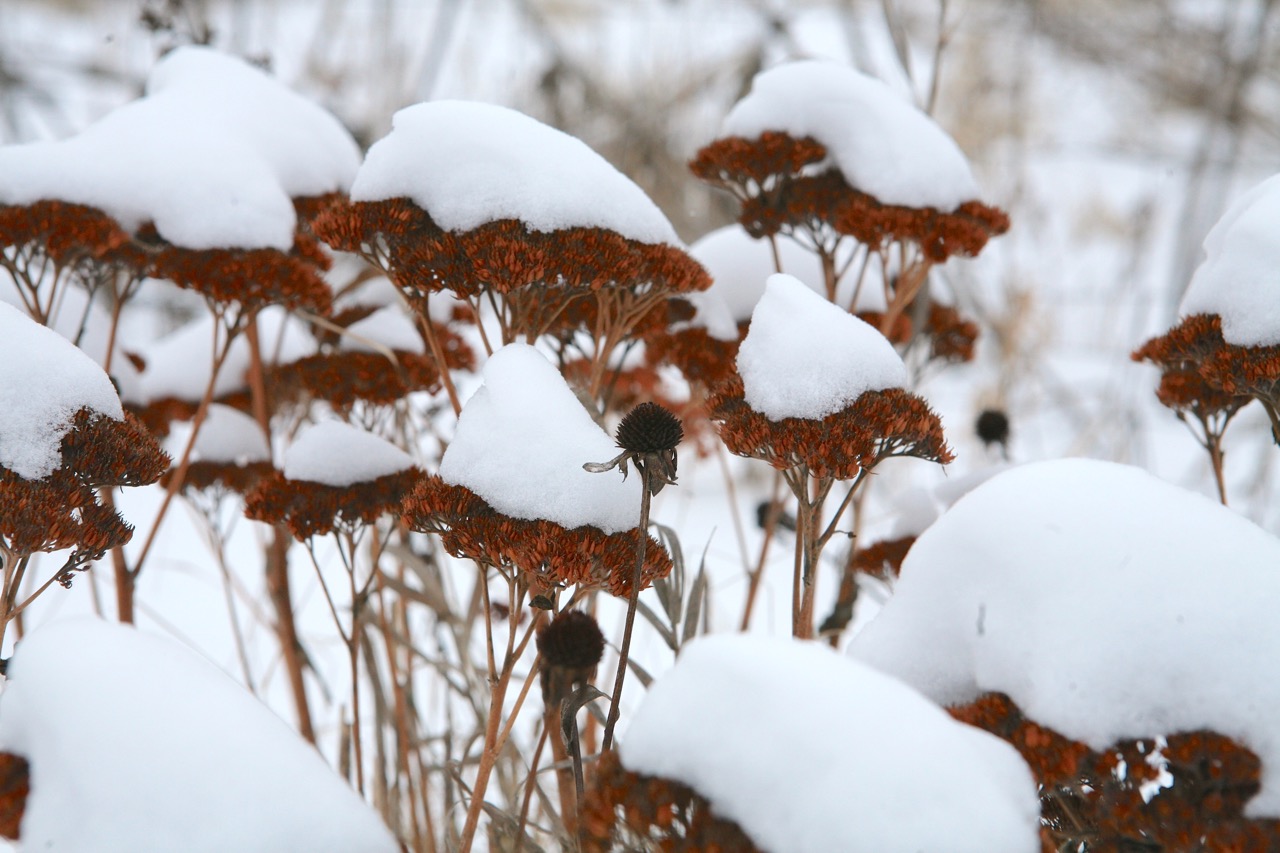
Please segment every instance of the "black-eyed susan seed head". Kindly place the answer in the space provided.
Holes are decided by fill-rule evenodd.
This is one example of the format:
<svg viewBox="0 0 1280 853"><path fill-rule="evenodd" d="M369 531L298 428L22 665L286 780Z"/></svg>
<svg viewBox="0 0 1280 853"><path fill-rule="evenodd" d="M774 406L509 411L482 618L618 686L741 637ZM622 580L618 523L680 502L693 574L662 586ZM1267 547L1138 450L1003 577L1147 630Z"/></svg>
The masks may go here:
<svg viewBox="0 0 1280 853"><path fill-rule="evenodd" d="M616 443L620 448L635 454L658 453L675 450L684 437L681 421L673 414L657 403L647 402L634 407L623 419L616 432Z"/></svg>
<svg viewBox="0 0 1280 853"><path fill-rule="evenodd" d="M1010 423L1008 417L1003 411L995 409L986 409L980 413L976 421L975 430L979 438L988 446L994 444L1005 445L1010 437Z"/></svg>

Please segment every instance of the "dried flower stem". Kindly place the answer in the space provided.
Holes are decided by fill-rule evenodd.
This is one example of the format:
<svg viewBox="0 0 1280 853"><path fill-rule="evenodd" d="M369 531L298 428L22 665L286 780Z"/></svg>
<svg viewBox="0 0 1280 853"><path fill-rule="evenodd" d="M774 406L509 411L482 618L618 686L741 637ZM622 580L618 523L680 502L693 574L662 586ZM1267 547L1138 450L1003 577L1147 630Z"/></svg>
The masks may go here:
<svg viewBox="0 0 1280 853"><path fill-rule="evenodd" d="M289 683L300 734L310 743L315 743L316 739L303 671L304 663L294 615L294 608L288 571L288 552L292 538L285 524L277 524L272 526L271 537L265 549L265 569L268 593L275 613L275 629ZM249 383L254 416L267 439L269 450L271 432L261 342L256 322L250 322L245 331L250 353L250 362L247 376Z"/></svg>
<svg viewBox="0 0 1280 853"><path fill-rule="evenodd" d="M484 793L510 727L500 730L505 698L516 663L532 639L540 622L540 616L535 616L525 634L517 644L516 638L519 616L523 604L524 590L517 591L515 583L509 579L512 593L507 642L501 670L496 669L491 618L492 609L488 591L486 575L482 574L478 580L481 589L487 630L487 641L490 669L490 700L485 729L484 748L479 761L476 779L472 787L471 800L457 849L461 853L469 853L473 845L484 803Z"/></svg>
<svg viewBox="0 0 1280 853"><path fill-rule="evenodd" d="M613 732L620 715L620 702L626 675L630 644L638 603L647 542L651 499L651 483L655 480L657 473L651 466L638 467L642 476L641 491L642 495L636 565L633 576L622 642L620 649L610 709L606 722L602 744L602 752L607 752L612 748Z"/></svg>
<svg viewBox="0 0 1280 853"><path fill-rule="evenodd" d="M244 320L243 316L229 325L214 324L213 356L209 380L192 421L191 431L144 542L131 569L123 559L113 562L117 569L116 578L117 615L120 622L129 623L134 622L134 592L137 581L173 500L181 487L192 459L192 453L214 396L217 378ZM226 331L225 339L220 347L218 341L220 329ZM256 318L251 316L247 319L250 325L256 323Z"/></svg>

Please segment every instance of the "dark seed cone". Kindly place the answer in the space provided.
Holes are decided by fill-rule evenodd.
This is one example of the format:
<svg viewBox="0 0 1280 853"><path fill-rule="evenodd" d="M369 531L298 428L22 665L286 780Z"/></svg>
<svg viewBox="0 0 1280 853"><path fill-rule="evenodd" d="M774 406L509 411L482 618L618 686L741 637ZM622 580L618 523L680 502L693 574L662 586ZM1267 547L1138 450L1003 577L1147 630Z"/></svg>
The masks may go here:
<svg viewBox="0 0 1280 853"><path fill-rule="evenodd" d="M976 433L985 445L998 444L1004 445L1008 440L1010 435L1010 424L1007 415L1002 411L994 409L987 409L980 413L976 421L975 428Z"/></svg>
<svg viewBox="0 0 1280 853"><path fill-rule="evenodd" d="M656 453L675 449L683 438L683 430L680 420L665 408L655 403L647 402L637 406L624 417L617 430L616 441L619 447L630 452L640 454Z"/></svg>
<svg viewBox="0 0 1280 853"><path fill-rule="evenodd" d="M604 637L595 619L584 611L572 610L560 613L546 626L540 630L537 636L537 647L547 666L574 669L590 669L595 667L603 657L605 642Z"/></svg>
<svg viewBox="0 0 1280 853"><path fill-rule="evenodd" d="M589 682L594 676L596 667L603 656L605 642L604 637L595 619L585 612L574 610L560 613L537 634L537 647L543 659L540 675L540 683L544 702L549 711L559 706L560 702L570 697L577 688Z"/></svg>

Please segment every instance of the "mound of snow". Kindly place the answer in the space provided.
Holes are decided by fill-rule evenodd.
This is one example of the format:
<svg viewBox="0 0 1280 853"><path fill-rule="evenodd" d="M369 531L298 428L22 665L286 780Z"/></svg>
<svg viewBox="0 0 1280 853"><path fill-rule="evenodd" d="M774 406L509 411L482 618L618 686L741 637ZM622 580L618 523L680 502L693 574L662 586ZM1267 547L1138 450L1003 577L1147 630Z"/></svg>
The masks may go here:
<svg viewBox="0 0 1280 853"><path fill-rule="evenodd" d="M607 229L639 242L681 244L668 220L641 189L580 140L511 109L484 103L447 100L418 104L396 112L391 133L371 147L351 189L352 201L377 201L407 196L445 230L463 232L495 220L516 219L535 231L546 232L578 227Z"/></svg>
<svg viewBox="0 0 1280 853"><path fill-rule="evenodd" d="M865 392L905 386L908 380L906 367L888 340L873 327L821 297L792 275L776 274L768 278L765 291L753 312L750 328L739 349L736 366L744 381L745 399L752 409L775 421L790 417L820 419L845 407Z"/></svg>
<svg viewBox="0 0 1280 853"><path fill-rule="evenodd" d="M285 479L312 482L339 488L370 481L413 468L414 462L409 455L391 443L371 433L338 421L328 421L307 427L297 437L284 455L282 471Z"/></svg>
<svg viewBox="0 0 1280 853"><path fill-rule="evenodd" d="M464 404L453 439L440 463L440 476L449 483L466 487L504 514L524 520L546 519L571 529L589 524L611 534L637 527L640 507L640 477L633 476L624 481L617 472L591 473L582 470L583 463L609 461L620 452L610 437L598 426L556 369L531 346L511 343L494 354L484 366L482 387Z"/></svg>
<svg viewBox="0 0 1280 853"><path fill-rule="evenodd" d="M841 64L822 61L800 61L778 65L755 76L749 93L733 107L722 125L722 135L754 138L767 131L783 131L796 138L809 136L822 143L850 186L873 196L883 203L914 207L933 207L948 211L980 195L968 163L955 141L928 116L880 81Z"/></svg>
<svg viewBox="0 0 1280 853"><path fill-rule="evenodd" d="M37 480L49 476L61 463L61 441L69 430L73 416L82 408L88 408L116 420L123 420L121 402L109 377L92 358L56 332L38 324L17 308L0 301L0 465L26 479Z"/></svg>
<svg viewBox="0 0 1280 853"><path fill-rule="evenodd" d="M19 642L0 701L0 749L23 756L31 763L31 790L21 828L22 849L85 853L136 853L143 850L197 853L290 853L395 853L399 848L374 812L326 765L318 753L257 700L208 663L174 641L98 620L76 619L51 623Z"/></svg>
<svg viewBox="0 0 1280 853"><path fill-rule="evenodd" d="M169 53L151 72L145 96L111 112L79 134L66 140L0 147L0 204L23 205L50 198L100 208L131 231L150 221L165 240L190 249L270 247L286 251L292 246L296 221L292 198L344 190L354 178L361 157L355 141L332 115L241 60L204 47L186 46Z"/></svg>
<svg viewBox="0 0 1280 853"><path fill-rule="evenodd" d="M1074 458L1012 468L972 490L921 535L906 558L892 598L850 645L850 654L906 681L940 703L961 703L993 690L1006 693L1033 719L1099 751L1116 740L1206 729L1234 738L1254 750L1263 762L1262 789L1247 808L1253 817L1280 817L1280 658L1280 628L1273 603L1280 599L1280 540L1215 502L1165 483L1133 467Z"/></svg>
<svg viewBox="0 0 1280 853"><path fill-rule="evenodd" d="M1263 182L1236 201L1210 231L1204 242L1205 258L1194 274L1180 306L1180 314L1219 314L1224 337L1228 343L1240 346L1272 346L1280 344L1280 300L1276 297L1280 286L1280 188L1280 174Z"/></svg>
<svg viewBox="0 0 1280 853"><path fill-rule="evenodd" d="M620 758L629 770L684 782L709 800L715 812L737 822L762 849L797 853L914 853L921 850L954 853L1031 853L1038 850L1039 805L1032 775L1013 748L991 735L959 723L909 687L814 642L726 634L698 639L683 650L674 668L654 682L620 742Z"/></svg>

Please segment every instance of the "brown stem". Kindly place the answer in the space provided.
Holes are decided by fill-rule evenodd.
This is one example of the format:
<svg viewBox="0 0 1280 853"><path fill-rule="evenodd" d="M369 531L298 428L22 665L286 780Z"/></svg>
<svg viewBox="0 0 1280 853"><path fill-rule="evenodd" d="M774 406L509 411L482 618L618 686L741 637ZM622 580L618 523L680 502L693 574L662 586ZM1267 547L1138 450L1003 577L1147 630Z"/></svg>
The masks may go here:
<svg viewBox="0 0 1280 853"><path fill-rule="evenodd" d="M435 333L434 326L424 304L419 318L438 370L456 416L460 413L462 408L458 394L452 380L449 368L446 362L443 350Z"/></svg>
<svg viewBox="0 0 1280 853"><path fill-rule="evenodd" d="M273 528L264 553L267 590L275 613L275 628L284 666L289 683L300 734L310 743L314 744L316 739L304 677L304 657L296 626L288 570L288 551L293 538L285 526L279 524ZM250 388L252 410L270 449L271 432L261 344L256 321L246 326L246 338L250 353L250 363L247 375Z"/></svg>
<svg viewBox="0 0 1280 853"><path fill-rule="evenodd" d="M778 514L781 512L778 504L782 475L775 470L773 484L770 497L770 511L766 518L764 534L756 564L753 570L749 572L747 596L740 625L740 631L746 631L749 627L762 576L766 564L768 552L777 527Z"/></svg>
<svg viewBox="0 0 1280 853"><path fill-rule="evenodd" d="M614 688L609 713L606 722L602 745L602 753L612 749L613 732L620 715L620 702L626 675L630 644L638 603L647 542L653 471L641 468L641 480L642 495L636 565L633 576L622 643L620 649Z"/></svg>

